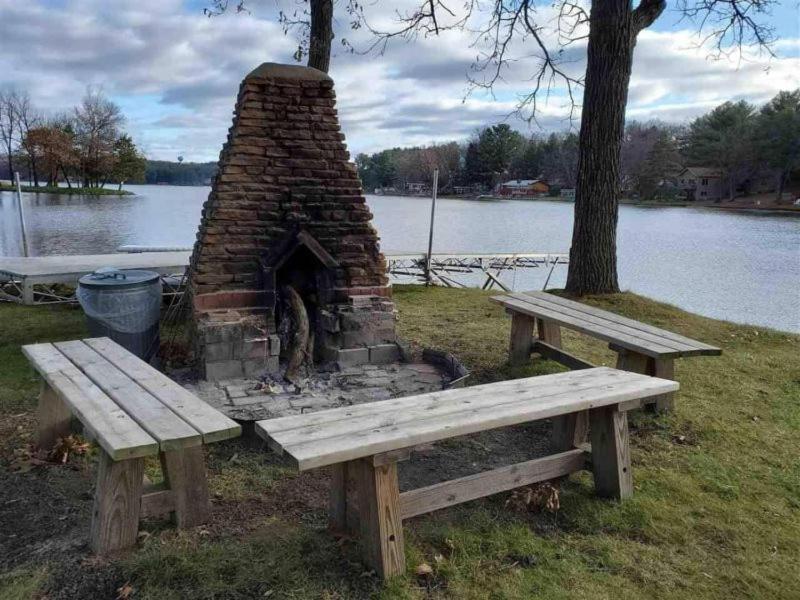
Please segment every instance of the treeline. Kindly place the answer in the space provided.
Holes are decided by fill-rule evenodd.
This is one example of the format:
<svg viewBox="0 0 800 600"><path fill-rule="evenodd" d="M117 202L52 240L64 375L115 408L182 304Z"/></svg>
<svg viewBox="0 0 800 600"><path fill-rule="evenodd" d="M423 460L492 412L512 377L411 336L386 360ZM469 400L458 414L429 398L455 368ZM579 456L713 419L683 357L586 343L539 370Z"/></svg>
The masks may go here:
<svg viewBox="0 0 800 600"><path fill-rule="evenodd" d="M61 180L69 187L100 188L111 182L121 185L127 181L143 181L145 170L145 159L130 137L124 131L125 119L119 107L99 91L88 90L81 103L71 111L48 116L35 108L27 92L7 91L0 93L0 137L6 178L11 179L15 170L37 188L41 184L56 187Z"/></svg>
<svg viewBox="0 0 800 600"><path fill-rule="evenodd" d="M621 153L620 186L623 193L647 199L670 198L680 194L679 176L686 166L709 167L718 171L731 196L754 191L757 183L781 194L787 182L800 166L800 89L792 92L781 92L760 108L743 101L725 103L686 125L632 121L627 124ZM388 188L402 191L432 186L432 170L439 167L439 192L490 190L503 181L522 179L543 179L556 188L574 188L576 179L578 155L578 139L575 133L524 136L505 123L482 129L465 143L451 142L423 147L387 149L370 155L360 154L355 159L364 187L369 191Z"/></svg>
<svg viewBox="0 0 800 600"><path fill-rule="evenodd" d="M187 185L209 185L217 171L217 162L200 163L184 162L180 158L178 162L148 160L146 166L145 183L152 184Z"/></svg>

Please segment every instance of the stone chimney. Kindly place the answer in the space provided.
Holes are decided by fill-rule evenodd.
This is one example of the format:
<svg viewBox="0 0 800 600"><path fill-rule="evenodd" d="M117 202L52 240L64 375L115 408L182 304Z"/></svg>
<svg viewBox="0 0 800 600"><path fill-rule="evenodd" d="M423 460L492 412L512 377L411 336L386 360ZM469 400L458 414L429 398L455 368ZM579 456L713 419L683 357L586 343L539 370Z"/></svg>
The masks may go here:
<svg viewBox="0 0 800 600"><path fill-rule="evenodd" d="M282 317L279 291L289 285L299 294L307 310L311 333L309 353L315 362L336 362L343 364L396 361L398 354L394 332L395 314L384 259L354 164L350 162L337 116L333 81L327 74L309 67L265 63L249 74L241 84L232 125L219 159L219 171L204 207L190 266L190 291L193 307L195 347L202 374L211 380L257 375L263 372L278 374L281 345L278 330Z"/></svg>

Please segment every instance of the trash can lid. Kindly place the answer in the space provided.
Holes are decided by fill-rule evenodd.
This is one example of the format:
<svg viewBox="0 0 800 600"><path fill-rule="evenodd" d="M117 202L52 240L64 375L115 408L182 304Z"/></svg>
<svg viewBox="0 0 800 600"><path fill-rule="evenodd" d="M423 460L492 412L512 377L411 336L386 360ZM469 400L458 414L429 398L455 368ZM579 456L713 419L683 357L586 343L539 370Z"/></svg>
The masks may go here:
<svg viewBox="0 0 800 600"><path fill-rule="evenodd" d="M79 280L79 285L86 288L105 289L114 289L135 287L156 281L160 276L157 272L144 270L123 270L113 267L103 267L90 274L82 276Z"/></svg>

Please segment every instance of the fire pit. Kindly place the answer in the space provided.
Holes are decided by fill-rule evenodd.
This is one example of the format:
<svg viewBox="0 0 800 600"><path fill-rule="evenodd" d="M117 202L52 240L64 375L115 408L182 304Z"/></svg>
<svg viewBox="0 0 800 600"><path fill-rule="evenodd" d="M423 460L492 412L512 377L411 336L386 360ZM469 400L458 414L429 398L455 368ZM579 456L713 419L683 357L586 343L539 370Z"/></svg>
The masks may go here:
<svg viewBox="0 0 800 600"><path fill-rule="evenodd" d="M333 82L325 73L305 67L265 63L248 75L241 85L232 127L221 154L219 171L204 209L191 263L190 285L194 315L196 349L203 377L212 380L279 372L282 356L291 381L318 362L334 362L342 366L396 361L399 355L394 328L395 315L384 260L354 165L350 161L338 123Z"/></svg>
<svg viewBox="0 0 800 600"><path fill-rule="evenodd" d="M364 365L397 365L402 353L395 335L396 314L383 258L354 164L350 160L338 122L332 79L326 74L313 68L265 63L249 74L241 84L232 125L220 156L219 170L204 208L191 262L189 288L193 317L193 338L200 376L207 382L222 382L226 401L233 401L230 381L250 381L256 396L270 395L279 404L279 396L341 388L342 373L369 373L372 380L375 370ZM433 377L429 365L406 373L435 388L454 377L444 370L445 377ZM409 367L386 367L387 378ZM404 383L395 392L422 391Z"/></svg>

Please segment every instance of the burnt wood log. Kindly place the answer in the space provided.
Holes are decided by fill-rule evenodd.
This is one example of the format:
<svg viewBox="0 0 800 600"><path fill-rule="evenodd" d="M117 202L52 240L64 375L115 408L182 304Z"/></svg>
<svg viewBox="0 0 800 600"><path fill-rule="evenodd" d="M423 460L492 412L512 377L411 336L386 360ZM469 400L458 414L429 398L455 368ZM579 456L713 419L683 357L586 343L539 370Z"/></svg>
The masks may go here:
<svg viewBox="0 0 800 600"><path fill-rule="evenodd" d="M304 303L300 295L292 286L285 284L280 287L280 291L287 307L292 324L288 338L287 353L287 363L285 378L292 383L297 383L301 369L308 359L309 333L310 329L307 311Z"/></svg>

